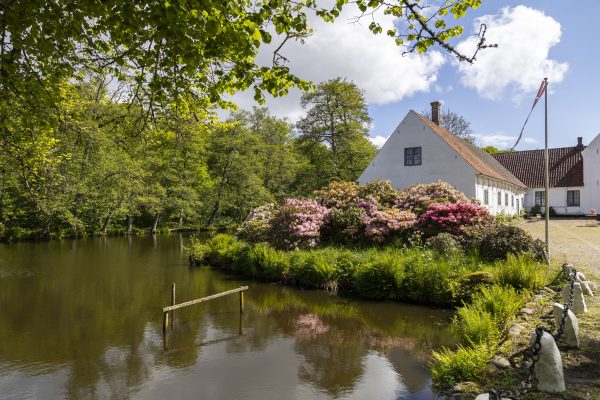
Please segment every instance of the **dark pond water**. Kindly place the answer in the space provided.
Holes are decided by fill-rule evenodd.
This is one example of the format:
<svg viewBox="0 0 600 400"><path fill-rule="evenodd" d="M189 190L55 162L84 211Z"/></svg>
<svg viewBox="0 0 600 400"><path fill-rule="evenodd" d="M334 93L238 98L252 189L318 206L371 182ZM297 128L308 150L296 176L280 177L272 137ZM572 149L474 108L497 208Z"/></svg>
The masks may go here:
<svg viewBox="0 0 600 400"><path fill-rule="evenodd" d="M179 235L135 238L109 238L0 245L0 399L408 399L433 399L430 375L426 366L432 350L452 343L447 328L449 313L445 311L397 304L350 301L318 291L302 291L277 285L244 281L207 267L190 268L182 251L186 240ZM168 350L163 347L161 308L169 303L171 281L177 283L177 301L184 301L246 285L246 311L240 319L237 294L176 311L174 328L169 337Z"/></svg>

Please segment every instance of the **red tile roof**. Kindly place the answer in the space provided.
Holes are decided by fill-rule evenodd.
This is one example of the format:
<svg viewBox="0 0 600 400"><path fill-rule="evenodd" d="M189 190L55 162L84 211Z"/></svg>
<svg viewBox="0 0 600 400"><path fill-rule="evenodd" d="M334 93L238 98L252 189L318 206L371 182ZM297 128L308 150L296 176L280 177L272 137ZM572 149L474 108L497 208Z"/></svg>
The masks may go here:
<svg viewBox="0 0 600 400"><path fill-rule="evenodd" d="M525 187L527 186L512 173L494 158L490 156L487 152L458 137L420 114L416 113L422 121L430 128L458 154L474 168L480 174L507 182L520 187Z"/></svg>
<svg viewBox="0 0 600 400"><path fill-rule="evenodd" d="M570 147L549 149L549 153L550 187L562 187L583 186L583 161L581 153L585 146ZM494 154L494 158L510 171L530 188L537 188L544 187L544 150L530 150L528 151L506 152Z"/></svg>

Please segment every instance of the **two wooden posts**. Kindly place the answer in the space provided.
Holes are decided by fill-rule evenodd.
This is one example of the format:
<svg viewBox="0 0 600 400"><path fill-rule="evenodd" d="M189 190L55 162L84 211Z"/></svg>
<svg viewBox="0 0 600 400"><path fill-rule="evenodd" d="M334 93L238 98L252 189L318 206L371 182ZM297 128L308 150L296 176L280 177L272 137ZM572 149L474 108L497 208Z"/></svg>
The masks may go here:
<svg viewBox="0 0 600 400"><path fill-rule="evenodd" d="M176 298L176 288L175 283L171 283L171 305L163 308L163 335L167 335L170 324L174 324L169 319L173 320L173 311L177 309L204 302L229 295L239 293L239 309L241 315L244 310L244 291L248 290L248 286L244 286L234 289L208 296L185 302L177 304L175 304Z"/></svg>

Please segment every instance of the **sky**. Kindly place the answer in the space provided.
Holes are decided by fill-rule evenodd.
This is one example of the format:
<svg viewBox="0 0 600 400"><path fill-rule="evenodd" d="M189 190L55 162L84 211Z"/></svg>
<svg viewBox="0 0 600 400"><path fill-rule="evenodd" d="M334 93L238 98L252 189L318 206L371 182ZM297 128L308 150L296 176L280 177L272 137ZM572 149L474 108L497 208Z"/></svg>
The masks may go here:
<svg viewBox="0 0 600 400"><path fill-rule="evenodd" d="M509 1L484 0L481 7L468 13L459 23L465 27L465 33L454 44L467 55L476 41L476 34L482 21L488 26L487 43L497 43L499 47L482 50L473 65L458 62L455 57L434 46L426 54L402 56L402 50L388 36L372 34L368 29L368 21L351 22L356 10L348 8L334 24L325 23L312 16L309 21L316 32L302 43L288 43L283 51L292 72L305 79L319 82L340 76L354 82L364 91L373 123L370 132L371 140L380 147L411 109L420 112L429 109L432 100L442 101L442 109L458 113L470 121L479 145L492 145L502 149L512 147L530 108L543 77L549 78L548 119L550 147L576 146L578 136L582 136L586 145L600 132L600 80L598 73L600 62L600 47L597 42L596 18L600 13L600 0L581 0L573 2L563 0ZM544 147L544 116L543 101L534 110L517 150L535 149ZM274 115L294 122L303 116L299 91L295 90L283 98L269 98L266 104ZM249 109L255 104L250 93L240 93L233 100L242 108ZM265 63L272 59L272 48L262 48L258 61ZM391 17L382 15L377 18L385 27L394 23Z"/></svg>

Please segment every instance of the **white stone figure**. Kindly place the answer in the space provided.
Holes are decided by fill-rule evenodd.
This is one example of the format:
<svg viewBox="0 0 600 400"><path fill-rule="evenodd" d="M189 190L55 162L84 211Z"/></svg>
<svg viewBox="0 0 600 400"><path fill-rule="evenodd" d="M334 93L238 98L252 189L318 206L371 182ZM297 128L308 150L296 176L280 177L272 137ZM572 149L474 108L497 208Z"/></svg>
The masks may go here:
<svg viewBox="0 0 600 400"><path fill-rule="evenodd" d="M537 380L537 390L550 393L565 392L565 387L562 362L561 355L551 334L543 332L541 339L541 348L539 352L539 359L535 365L535 373ZM531 346L535 343L537 334L534 331L531 336Z"/></svg>
<svg viewBox="0 0 600 400"><path fill-rule="evenodd" d="M588 281L588 283L593 292L597 292L597 286L594 282Z"/></svg>
<svg viewBox="0 0 600 400"><path fill-rule="evenodd" d="M589 284L589 280L588 282L582 272L577 272L576 277L576 282L578 282L582 285L582 289L585 295L592 296L594 296L593 292Z"/></svg>
<svg viewBox="0 0 600 400"><path fill-rule="evenodd" d="M579 341L578 320L574 313L570 310L569 310L566 317L564 327L562 342L568 346L573 347L579 347ZM557 303L553 303L553 312L555 319L557 330L560 325L564 311L564 305Z"/></svg>
<svg viewBox="0 0 600 400"><path fill-rule="evenodd" d="M490 397L489 393L484 393L479 395L474 399L477 400L490 400ZM510 400L510 399L503 397L502 396L501 400Z"/></svg>
<svg viewBox="0 0 600 400"><path fill-rule="evenodd" d="M586 304L583 295L583 291L580 283L576 281L573 285L573 304L572 309L575 315L579 315L588 312ZM563 303L568 303L571 286L569 282L568 284L564 285L562 291Z"/></svg>

